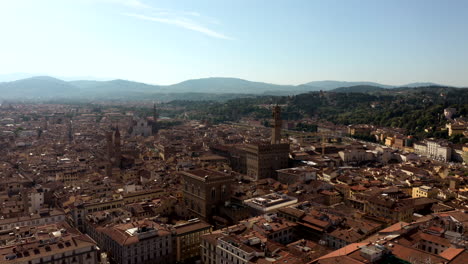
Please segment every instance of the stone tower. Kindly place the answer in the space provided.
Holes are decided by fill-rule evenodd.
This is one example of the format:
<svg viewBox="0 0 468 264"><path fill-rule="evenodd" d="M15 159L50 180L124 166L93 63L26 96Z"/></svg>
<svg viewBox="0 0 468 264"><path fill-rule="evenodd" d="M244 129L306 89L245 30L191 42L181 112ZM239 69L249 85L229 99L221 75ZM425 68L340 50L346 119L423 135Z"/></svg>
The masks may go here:
<svg viewBox="0 0 468 264"><path fill-rule="evenodd" d="M158 130L157 123L157 121L159 117L159 115L156 108L156 104L154 104L153 107L153 117L152 130L153 134L156 134Z"/></svg>
<svg viewBox="0 0 468 264"><path fill-rule="evenodd" d="M121 140L120 133L118 125L117 127L114 136L114 142L115 154L116 162L118 165L118 167L120 167L121 159Z"/></svg>
<svg viewBox="0 0 468 264"><path fill-rule="evenodd" d="M119 168L121 165L121 141L119 128L117 127L115 131L116 132L107 132L106 134L107 148L107 153L109 161L111 167Z"/></svg>
<svg viewBox="0 0 468 264"><path fill-rule="evenodd" d="M68 141L70 144L73 140L73 131L72 120L70 119L68 123L67 130Z"/></svg>
<svg viewBox="0 0 468 264"><path fill-rule="evenodd" d="M273 107L273 124L271 140L271 144L280 144L281 142L281 131L282 123L281 114L281 110L280 106L276 105L277 106Z"/></svg>

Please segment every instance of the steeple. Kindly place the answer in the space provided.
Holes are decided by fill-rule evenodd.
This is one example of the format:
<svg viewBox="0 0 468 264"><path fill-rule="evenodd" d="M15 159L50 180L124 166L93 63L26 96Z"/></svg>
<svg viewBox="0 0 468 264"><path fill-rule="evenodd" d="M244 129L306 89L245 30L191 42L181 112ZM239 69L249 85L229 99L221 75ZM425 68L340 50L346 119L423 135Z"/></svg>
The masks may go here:
<svg viewBox="0 0 468 264"><path fill-rule="evenodd" d="M281 142L281 129L282 125L281 112L281 107L277 105L273 107L272 115L273 117L273 124L271 140L271 144L280 144Z"/></svg>

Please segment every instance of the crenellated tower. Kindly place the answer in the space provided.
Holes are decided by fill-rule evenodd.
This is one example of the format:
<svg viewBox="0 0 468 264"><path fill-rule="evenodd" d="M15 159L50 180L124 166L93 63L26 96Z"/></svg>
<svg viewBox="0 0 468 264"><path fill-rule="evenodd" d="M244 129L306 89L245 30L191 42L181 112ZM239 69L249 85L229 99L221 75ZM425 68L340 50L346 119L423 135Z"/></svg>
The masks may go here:
<svg viewBox="0 0 468 264"><path fill-rule="evenodd" d="M281 111L281 107L277 105L273 107L273 113L272 111L273 119L273 123L271 140L271 144L280 144L281 142L281 130L282 126Z"/></svg>

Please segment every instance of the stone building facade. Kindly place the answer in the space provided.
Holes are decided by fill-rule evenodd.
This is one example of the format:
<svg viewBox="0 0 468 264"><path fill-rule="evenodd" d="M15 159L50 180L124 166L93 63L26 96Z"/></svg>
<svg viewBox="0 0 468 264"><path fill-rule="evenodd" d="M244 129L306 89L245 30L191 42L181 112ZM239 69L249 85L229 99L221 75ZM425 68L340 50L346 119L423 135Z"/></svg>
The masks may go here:
<svg viewBox="0 0 468 264"><path fill-rule="evenodd" d="M266 178L276 178L276 171L288 167L289 158L290 144L281 142L281 126L282 122L281 117L281 110L279 106L275 106L273 110L273 115L274 121L272 131L271 143L259 143L249 144L245 147L246 155L247 175L248 175L256 180Z"/></svg>
<svg viewBox="0 0 468 264"><path fill-rule="evenodd" d="M229 200L231 192L231 185L234 179L231 175L222 172L204 169L197 169L199 170L186 171L182 172L184 187L183 191L185 204L190 212L192 216L201 218L207 221L211 220L212 216L216 215L219 211L219 207L225 204L225 202Z"/></svg>

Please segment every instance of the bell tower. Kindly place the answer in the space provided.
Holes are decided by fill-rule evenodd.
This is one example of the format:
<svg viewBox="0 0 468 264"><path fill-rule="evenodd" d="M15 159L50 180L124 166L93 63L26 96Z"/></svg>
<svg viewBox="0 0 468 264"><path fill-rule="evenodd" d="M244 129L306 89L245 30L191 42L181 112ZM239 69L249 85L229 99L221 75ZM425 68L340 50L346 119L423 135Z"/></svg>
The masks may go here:
<svg viewBox="0 0 468 264"><path fill-rule="evenodd" d="M156 104L154 102L153 107L153 114L152 131L154 136L156 134L158 130L158 126L157 121L159 117L159 115L156 108Z"/></svg>
<svg viewBox="0 0 468 264"><path fill-rule="evenodd" d="M273 107L272 117L273 115L273 126L272 131L271 144L280 144L281 142L281 129L282 125L281 112L281 107L277 105Z"/></svg>

